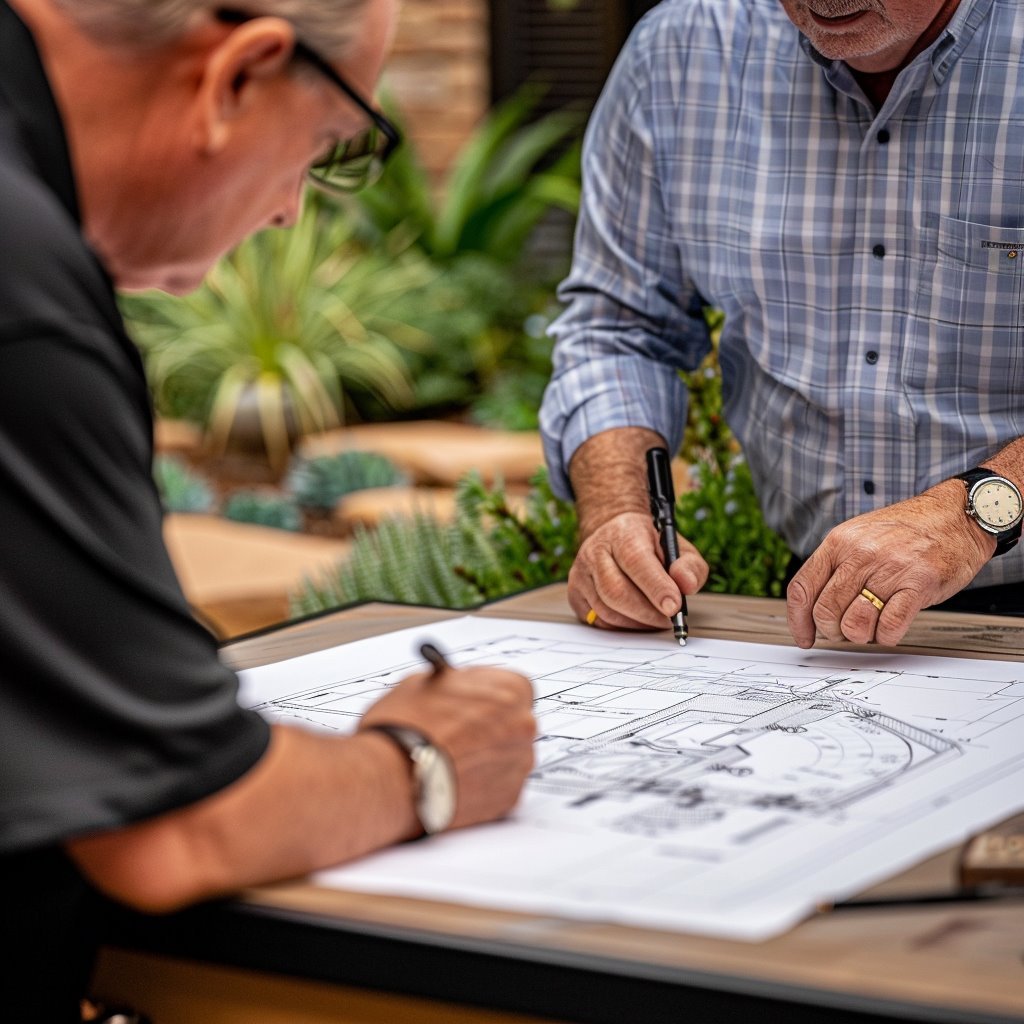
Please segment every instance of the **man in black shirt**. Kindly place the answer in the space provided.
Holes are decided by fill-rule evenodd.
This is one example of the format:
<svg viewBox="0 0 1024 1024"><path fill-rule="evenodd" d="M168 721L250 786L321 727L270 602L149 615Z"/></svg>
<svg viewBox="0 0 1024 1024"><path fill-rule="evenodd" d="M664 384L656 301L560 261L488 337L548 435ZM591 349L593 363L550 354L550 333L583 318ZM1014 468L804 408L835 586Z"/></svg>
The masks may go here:
<svg viewBox="0 0 1024 1024"><path fill-rule="evenodd" d="M268 724L236 704L236 677L218 662L214 641L190 616L161 539L161 509L150 475L152 423L141 363L117 315L113 287L192 289L216 258L254 229L294 220L305 173L324 150L364 129L369 109L356 98L372 91L394 23L394 0L255 0L243 16L190 0L0 0L0 723L0 864L9 958L3 1006L10 1019L74 1020L93 953L87 927L97 900L109 897L154 912L330 865L422 832L408 758L384 726L407 726L447 754L458 799L440 825L464 825L497 817L512 807L533 759L529 683L510 673L484 669L446 671L429 686L414 676L368 711L356 735L341 739Z"/></svg>

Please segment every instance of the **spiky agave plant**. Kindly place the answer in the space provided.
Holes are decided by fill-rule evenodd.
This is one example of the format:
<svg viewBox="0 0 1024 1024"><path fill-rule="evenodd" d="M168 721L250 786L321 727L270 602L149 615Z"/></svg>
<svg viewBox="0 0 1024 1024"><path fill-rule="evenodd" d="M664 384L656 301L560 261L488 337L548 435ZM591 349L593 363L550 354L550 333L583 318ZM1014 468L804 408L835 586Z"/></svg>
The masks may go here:
<svg viewBox="0 0 1024 1024"><path fill-rule="evenodd" d="M284 468L294 436L338 426L343 417L345 389L363 388L391 408L404 408L414 396L402 350L428 344L430 338L401 315L404 299L430 281L435 271L423 255L400 245L367 252L353 240L348 221L331 208L308 202L297 224L290 229L265 231L244 242L212 269L201 289L183 298L152 292L122 300L129 327L143 351L148 375L158 408L167 403L204 422L212 451L224 451L244 405L254 405L262 447L273 466Z"/></svg>

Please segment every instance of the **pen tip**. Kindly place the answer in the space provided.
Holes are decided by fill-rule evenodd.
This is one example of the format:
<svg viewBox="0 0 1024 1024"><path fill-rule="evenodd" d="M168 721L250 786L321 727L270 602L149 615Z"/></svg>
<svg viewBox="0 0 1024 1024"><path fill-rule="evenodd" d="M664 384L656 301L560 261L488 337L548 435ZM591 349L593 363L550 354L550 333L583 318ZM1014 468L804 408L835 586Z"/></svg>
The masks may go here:
<svg viewBox="0 0 1024 1024"><path fill-rule="evenodd" d="M688 644L687 643L686 638L680 637L679 639L678 637L678 642L679 646L684 647Z"/></svg>

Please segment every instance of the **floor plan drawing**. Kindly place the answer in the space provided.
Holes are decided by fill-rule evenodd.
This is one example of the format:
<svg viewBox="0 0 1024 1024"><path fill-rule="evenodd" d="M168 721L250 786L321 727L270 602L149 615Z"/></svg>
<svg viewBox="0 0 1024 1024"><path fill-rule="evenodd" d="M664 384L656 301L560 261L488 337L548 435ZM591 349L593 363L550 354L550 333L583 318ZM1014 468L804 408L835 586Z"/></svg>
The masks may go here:
<svg viewBox="0 0 1024 1024"><path fill-rule="evenodd" d="M454 665L495 664L519 670L533 679L538 730L535 768L514 819L390 851L321 876L329 884L596 916L756 938L791 924L819 901L851 891L969 833L972 826L1018 811L1024 791L1024 664L845 654L698 639L682 650L658 637L603 633L581 627L467 618L432 628ZM276 666L250 704L271 720L348 733L368 706L421 663L411 653L424 630L393 634L386 646L369 641Z"/></svg>

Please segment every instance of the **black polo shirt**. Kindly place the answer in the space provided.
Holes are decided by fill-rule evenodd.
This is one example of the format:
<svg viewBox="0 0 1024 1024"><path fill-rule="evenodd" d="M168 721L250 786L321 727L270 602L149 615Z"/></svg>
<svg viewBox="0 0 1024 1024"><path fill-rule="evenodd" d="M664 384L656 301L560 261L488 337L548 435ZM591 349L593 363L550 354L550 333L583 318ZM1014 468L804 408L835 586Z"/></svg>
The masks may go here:
<svg viewBox="0 0 1024 1024"><path fill-rule="evenodd" d="M268 741L268 725L236 703L237 679L218 661L214 639L191 616L162 541L162 510L151 478L152 418L140 357L125 333L110 280L81 235L74 181L62 124L32 37L7 4L0 0L0 888L22 889L19 872L31 865L35 887L67 838L114 828L191 803L234 782L262 756ZM8 929L14 920L5 901L0 915ZM23 893L31 914L32 895Z"/></svg>

